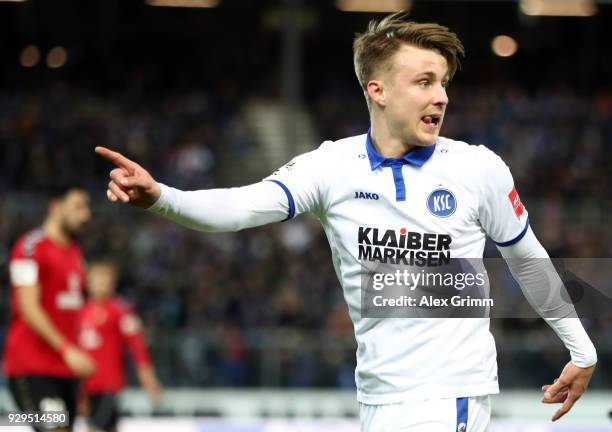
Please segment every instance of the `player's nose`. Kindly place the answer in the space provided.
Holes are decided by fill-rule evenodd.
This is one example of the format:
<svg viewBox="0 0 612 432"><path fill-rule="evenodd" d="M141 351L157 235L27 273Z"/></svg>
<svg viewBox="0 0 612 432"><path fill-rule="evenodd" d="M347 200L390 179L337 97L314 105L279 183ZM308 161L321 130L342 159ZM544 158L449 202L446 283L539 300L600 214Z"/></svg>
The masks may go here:
<svg viewBox="0 0 612 432"><path fill-rule="evenodd" d="M437 86L434 95L433 104L439 107L444 107L448 104L449 100L447 95L446 88L442 86Z"/></svg>

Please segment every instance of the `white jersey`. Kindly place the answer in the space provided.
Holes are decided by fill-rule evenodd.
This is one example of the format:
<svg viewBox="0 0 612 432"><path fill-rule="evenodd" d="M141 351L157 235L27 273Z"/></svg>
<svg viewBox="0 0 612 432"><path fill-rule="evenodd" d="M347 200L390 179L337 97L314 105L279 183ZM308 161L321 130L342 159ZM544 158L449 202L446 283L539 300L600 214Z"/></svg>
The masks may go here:
<svg viewBox="0 0 612 432"><path fill-rule="evenodd" d="M498 387L495 343L486 318L465 319L405 318L361 318L361 260L376 261L401 252L403 258L434 261L443 258L482 258L486 235L502 247L518 242L528 229L528 215L517 195L509 169L501 159L487 148L440 137L433 146L417 148L400 159L386 159L378 154L366 134L332 142L327 140L316 150L297 157L266 179L276 183L286 192L289 205L289 218L310 211L321 221L330 244L334 267L343 289L358 343L356 377L358 400L366 404L387 404L412 399L469 397L497 393ZM401 250L385 245L385 238L401 238L412 245Z"/></svg>

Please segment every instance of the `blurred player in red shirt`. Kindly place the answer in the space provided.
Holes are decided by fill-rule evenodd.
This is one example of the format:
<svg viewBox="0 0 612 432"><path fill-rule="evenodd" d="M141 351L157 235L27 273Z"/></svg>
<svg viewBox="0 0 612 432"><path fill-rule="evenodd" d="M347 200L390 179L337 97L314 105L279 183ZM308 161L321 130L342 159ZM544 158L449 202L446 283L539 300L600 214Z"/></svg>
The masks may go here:
<svg viewBox="0 0 612 432"><path fill-rule="evenodd" d="M11 291L11 317L6 337L3 366L16 405L23 411L68 411L69 425L49 424L42 430L63 431L71 430L75 415L78 378L92 374L95 368L92 359L77 347L78 327L78 316L83 305L85 275L82 253L74 238L91 216L88 194L78 187L58 187L51 191L45 219L41 228L29 232L18 239L11 252L9 264Z"/></svg>
<svg viewBox="0 0 612 432"><path fill-rule="evenodd" d="M157 402L161 399L162 389L155 374L143 336L141 321L127 304L115 295L117 280L117 268L111 261L94 261L89 268L87 282L89 298L82 310L79 341L80 345L94 360L96 367L96 373L85 380L83 386L89 400L90 412L89 420L91 431L116 431L119 414L117 402L117 395L124 386L124 349L127 347L135 363L140 384L152 399Z"/></svg>

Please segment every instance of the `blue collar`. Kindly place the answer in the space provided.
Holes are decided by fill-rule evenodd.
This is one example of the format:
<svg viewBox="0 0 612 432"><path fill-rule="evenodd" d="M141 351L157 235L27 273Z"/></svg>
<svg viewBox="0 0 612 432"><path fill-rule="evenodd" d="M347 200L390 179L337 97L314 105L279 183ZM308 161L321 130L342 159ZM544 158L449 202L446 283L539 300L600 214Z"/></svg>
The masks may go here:
<svg viewBox="0 0 612 432"><path fill-rule="evenodd" d="M374 170L381 166L389 166L405 164L410 164L419 167L423 166L428 160L435 150L436 144L425 147L417 147L410 151L400 158L385 158L377 152L372 143L370 129L367 133L366 147L371 169Z"/></svg>

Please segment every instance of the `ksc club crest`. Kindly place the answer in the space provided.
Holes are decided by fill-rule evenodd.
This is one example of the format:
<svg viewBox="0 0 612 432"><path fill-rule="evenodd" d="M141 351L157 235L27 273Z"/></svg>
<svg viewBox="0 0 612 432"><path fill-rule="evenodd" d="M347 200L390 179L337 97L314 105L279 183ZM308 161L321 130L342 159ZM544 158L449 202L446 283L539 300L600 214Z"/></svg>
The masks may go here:
<svg viewBox="0 0 612 432"><path fill-rule="evenodd" d="M451 216L455 212L457 204L454 194L447 189L443 188L438 188L430 193L427 199L427 207L430 213L437 217L445 218Z"/></svg>

